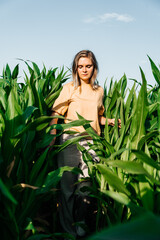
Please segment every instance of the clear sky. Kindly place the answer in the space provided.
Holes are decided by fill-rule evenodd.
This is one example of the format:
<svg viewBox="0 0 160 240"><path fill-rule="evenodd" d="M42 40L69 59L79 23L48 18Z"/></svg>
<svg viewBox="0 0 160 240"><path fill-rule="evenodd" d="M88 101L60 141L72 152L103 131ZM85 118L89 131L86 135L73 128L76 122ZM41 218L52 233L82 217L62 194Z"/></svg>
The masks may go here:
<svg viewBox="0 0 160 240"><path fill-rule="evenodd" d="M107 77L109 84L111 77L118 80L122 77L125 72L128 78L133 78L141 81L139 66L143 69L149 84L155 85L147 55L149 55L157 65L160 64L160 0L0 0L0 72L1 75L4 66L8 63L12 69L18 63L20 63L20 70L25 69L24 64L16 58L34 61L42 69L44 63L47 68L53 67L62 67L63 65L70 68L74 56L77 52L83 49L89 49L94 52L98 60L100 72L97 79L102 87Z"/></svg>

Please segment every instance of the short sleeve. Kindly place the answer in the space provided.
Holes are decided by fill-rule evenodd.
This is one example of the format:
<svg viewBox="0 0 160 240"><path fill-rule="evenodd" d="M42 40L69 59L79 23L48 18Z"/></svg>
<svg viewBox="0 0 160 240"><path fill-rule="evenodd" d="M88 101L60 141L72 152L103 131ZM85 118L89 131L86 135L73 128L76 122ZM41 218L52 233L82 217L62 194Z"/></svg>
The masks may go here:
<svg viewBox="0 0 160 240"><path fill-rule="evenodd" d="M59 96L55 101L52 107L52 111L54 111L60 114L60 115L64 115L68 108L69 102L70 91L69 86L68 84L67 84L63 86L62 91L61 91Z"/></svg>

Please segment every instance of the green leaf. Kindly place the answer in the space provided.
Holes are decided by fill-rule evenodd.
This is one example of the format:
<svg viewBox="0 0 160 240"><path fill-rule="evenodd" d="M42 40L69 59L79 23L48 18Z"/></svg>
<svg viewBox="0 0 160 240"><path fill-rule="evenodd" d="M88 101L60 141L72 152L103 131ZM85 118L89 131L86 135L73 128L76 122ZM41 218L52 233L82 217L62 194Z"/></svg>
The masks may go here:
<svg viewBox="0 0 160 240"><path fill-rule="evenodd" d="M133 86L129 93L128 97L126 101L125 108L126 108L125 113L125 120L127 120L129 118L131 109L133 110L131 107L132 102L134 97L135 97L135 85L133 85Z"/></svg>
<svg viewBox="0 0 160 240"><path fill-rule="evenodd" d="M35 80L34 77L34 72L32 72L30 79L30 84L34 97L35 101L35 105L38 109L39 108L41 116L42 114L43 116L43 111L42 102L45 100L43 99L42 99L39 93L37 87L36 89L36 84L38 80Z"/></svg>
<svg viewBox="0 0 160 240"><path fill-rule="evenodd" d="M148 182L139 182L139 190L141 199L143 206L146 210L154 212L152 211L154 211L155 201L155 196L154 191L151 186Z"/></svg>
<svg viewBox="0 0 160 240"><path fill-rule="evenodd" d="M115 106L117 99L120 95L116 88L115 88L113 93L112 96L110 104L108 110L109 111Z"/></svg>
<svg viewBox="0 0 160 240"><path fill-rule="evenodd" d="M89 123L92 122L87 120L86 119L77 113L77 115L79 119L79 120L83 121L87 121L83 124L82 124L87 133L94 139L100 139L100 137L93 129Z"/></svg>
<svg viewBox="0 0 160 240"><path fill-rule="evenodd" d="M7 188L4 184L0 178L0 189L3 195L9 199L12 203L17 204L17 202Z"/></svg>
<svg viewBox="0 0 160 240"><path fill-rule="evenodd" d="M35 130L40 131L48 126L48 125L53 118L65 119L64 118L63 116L42 116L34 120L26 126L21 131L17 131L15 135L11 137L13 137L14 138L22 136L23 134L29 130ZM81 120L76 120L69 123L63 124L55 124L49 127L52 129L55 129L63 131L74 126L80 126L85 124L89 121L84 119L83 119ZM86 135L82 137L82 138L86 136Z"/></svg>
<svg viewBox="0 0 160 240"><path fill-rule="evenodd" d="M19 64L17 64L12 73L12 79L17 79L19 72Z"/></svg>
<svg viewBox="0 0 160 240"><path fill-rule="evenodd" d="M14 89L11 89L8 99L6 112L5 115L5 130L2 139L2 152L3 156L6 161L5 164L7 164L11 161L9 160L13 160L13 154L16 149L15 150L15 146L19 140L20 139L12 139L11 141L11 136L15 136L13 135L16 134L17 131L21 131L24 127L22 116L22 112L23 113L19 104L15 96L15 92ZM6 150L7 148L7 152Z"/></svg>
<svg viewBox="0 0 160 240"><path fill-rule="evenodd" d="M132 219L132 220L125 223L114 226L101 231L101 232L91 236L86 240L134 240L143 240L141 239L150 240L158 240L160 235L160 227L159 229L160 221L160 217L153 214L149 212L146 213L137 218Z"/></svg>
<svg viewBox="0 0 160 240"><path fill-rule="evenodd" d="M141 150L145 143L154 138L158 136L158 134L159 134L157 130L153 130L155 131L151 131L141 138L138 144L138 150Z"/></svg>
<svg viewBox="0 0 160 240"><path fill-rule="evenodd" d="M148 108L149 112L149 116L150 115L155 111L156 111L159 106L159 102L156 102L150 105L149 106L149 110Z"/></svg>
<svg viewBox="0 0 160 240"><path fill-rule="evenodd" d="M160 71L159 70L151 58L148 56L151 66L153 75L155 79L159 86L160 86Z"/></svg>
<svg viewBox="0 0 160 240"><path fill-rule="evenodd" d="M111 166L114 167L118 167L129 173L134 174L141 174L145 175L146 174L146 170L144 169L142 164L137 162L131 161L113 160L115 161L107 161L106 163Z"/></svg>
<svg viewBox="0 0 160 240"><path fill-rule="evenodd" d="M59 90L48 96L45 100L45 101L49 108L50 107L53 105L53 104L55 100L56 100L60 93L62 89L62 86Z"/></svg>
<svg viewBox="0 0 160 240"><path fill-rule="evenodd" d="M35 228L31 219L27 219L29 220L29 222L26 228L24 229L27 230L31 230L34 235L36 232L36 228Z"/></svg>
<svg viewBox="0 0 160 240"><path fill-rule="evenodd" d="M15 96L16 95L14 89L11 89L11 91L8 98L6 113L6 119L8 120L12 120L17 117L19 118L19 115L23 115L21 114L23 113L19 104Z"/></svg>
<svg viewBox="0 0 160 240"><path fill-rule="evenodd" d="M143 151L135 150L131 150L136 156L139 160L158 170L160 170L160 166L159 163L158 163L150 157L145 153Z"/></svg>
<svg viewBox="0 0 160 240"><path fill-rule="evenodd" d="M75 174L79 174L81 173L82 175L82 171L78 168L66 166L59 168L49 173L48 174L42 187L39 191L38 189L38 193L40 193L40 194L45 192L52 188L55 188L59 182L65 171L69 171Z"/></svg>
<svg viewBox="0 0 160 240"><path fill-rule="evenodd" d="M127 86L127 78L125 74L124 74L122 78L121 91L121 95L124 99L125 95L125 91Z"/></svg>
<svg viewBox="0 0 160 240"><path fill-rule="evenodd" d="M7 105L7 95L4 89L2 88L0 88L0 103L1 103L4 110L6 111Z"/></svg>
<svg viewBox="0 0 160 240"><path fill-rule="evenodd" d="M105 161L107 164L108 162L108 161L113 159L117 157L117 156L121 154L126 150L128 150L126 148L122 148L117 151L112 152L111 155L107 158L102 158L104 162Z"/></svg>
<svg viewBox="0 0 160 240"><path fill-rule="evenodd" d="M157 99L158 103L157 109L158 117L158 130L160 135L160 87L158 90L158 95Z"/></svg>
<svg viewBox="0 0 160 240"><path fill-rule="evenodd" d="M112 198L118 202L125 205L129 205L130 201L130 200L126 194L120 192L120 193L114 191L108 190L101 190L101 192Z"/></svg>
<svg viewBox="0 0 160 240"><path fill-rule="evenodd" d="M119 177L112 171L106 166L102 164L97 164L97 168L104 177L105 179L108 183L110 185L115 189L118 191L123 193L129 196L130 194L130 192L128 191L123 183Z"/></svg>
<svg viewBox="0 0 160 240"><path fill-rule="evenodd" d="M7 63L5 73L7 78L10 79L11 79L11 71L9 65Z"/></svg>
<svg viewBox="0 0 160 240"><path fill-rule="evenodd" d="M38 172L39 174L40 170L42 171L45 169L42 169L42 167L46 158L49 148L45 150L36 161L34 164L30 174L30 178L29 176L30 182L31 184L35 182L36 181L38 177Z"/></svg>
<svg viewBox="0 0 160 240"><path fill-rule="evenodd" d="M25 124L26 123L30 120L32 115L38 108L37 108L33 106L28 106L25 110L22 116L24 120Z"/></svg>
<svg viewBox="0 0 160 240"><path fill-rule="evenodd" d="M41 74L40 75L40 70L35 62L32 62L33 67L35 76L37 79L40 78Z"/></svg>
<svg viewBox="0 0 160 240"><path fill-rule="evenodd" d="M138 97L136 111L134 116L132 122L131 128L135 129L135 135L132 136L132 148L137 149L138 143L142 137L146 133L145 126L146 119L148 112L147 92L146 85L146 81L145 76L141 68L140 68L142 79L142 84Z"/></svg>
<svg viewBox="0 0 160 240"><path fill-rule="evenodd" d="M81 139L86 138L86 135L81 135L83 136L74 136L74 137L69 139L66 141L61 145L60 146L59 148L54 150L54 155L58 153L68 146L72 144L75 144L81 140Z"/></svg>

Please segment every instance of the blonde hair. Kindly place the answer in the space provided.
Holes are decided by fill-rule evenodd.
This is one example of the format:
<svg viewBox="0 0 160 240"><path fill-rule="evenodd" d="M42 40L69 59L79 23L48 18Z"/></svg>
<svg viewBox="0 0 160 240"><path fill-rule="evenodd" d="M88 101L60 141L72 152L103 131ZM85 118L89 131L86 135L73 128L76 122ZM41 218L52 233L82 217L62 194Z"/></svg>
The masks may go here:
<svg viewBox="0 0 160 240"><path fill-rule="evenodd" d="M98 72L98 63L95 56L92 51L88 50L83 50L79 52L75 55L72 65L72 72L73 84L75 88L76 88L81 85L77 69L78 69L78 62L81 57L85 57L89 58L92 62L93 66L93 71L92 76L90 80L90 83L93 89L97 89L98 87L98 83L97 85L96 80Z"/></svg>

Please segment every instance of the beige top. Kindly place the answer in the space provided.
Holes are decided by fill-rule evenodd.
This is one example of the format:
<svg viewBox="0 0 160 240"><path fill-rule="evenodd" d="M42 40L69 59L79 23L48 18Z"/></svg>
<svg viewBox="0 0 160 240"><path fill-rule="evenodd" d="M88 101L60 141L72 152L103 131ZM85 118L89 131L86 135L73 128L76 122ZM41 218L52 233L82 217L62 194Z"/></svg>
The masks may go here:
<svg viewBox="0 0 160 240"><path fill-rule="evenodd" d="M94 130L100 135L99 116L99 115L103 115L104 111L103 100L104 93L103 88L99 86L98 89L93 90L90 84L85 84L85 88L83 88L83 92L81 92L81 86L80 86L76 89L74 89L73 82L69 82L63 86L63 88L59 96L55 101L53 105L52 110L62 115L65 115L66 119L65 118L65 123L66 123L70 122L67 119L76 120L78 119L77 113L84 117L87 120L91 120L92 122L90 123ZM85 132L83 126L79 126L77 127L72 127L70 130L81 132Z"/></svg>

